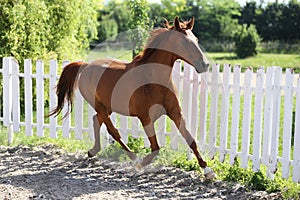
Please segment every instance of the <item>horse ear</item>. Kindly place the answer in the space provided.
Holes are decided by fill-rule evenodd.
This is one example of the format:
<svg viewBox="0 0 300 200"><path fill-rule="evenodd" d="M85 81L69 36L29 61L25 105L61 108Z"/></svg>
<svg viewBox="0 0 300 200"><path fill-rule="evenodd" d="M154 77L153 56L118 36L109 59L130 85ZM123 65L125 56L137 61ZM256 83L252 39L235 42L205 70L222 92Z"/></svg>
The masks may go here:
<svg viewBox="0 0 300 200"><path fill-rule="evenodd" d="M163 24L166 28L170 29L170 26L169 21L165 18L163 18L164 22L164 24Z"/></svg>
<svg viewBox="0 0 300 200"><path fill-rule="evenodd" d="M188 21L187 25L187 29L188 29L192 30L194 25L194 17L193 17Z"/></svg>
<svg viewBox="0 0 300 200"><path fill-rule="evenodd" d="M179 18L176 16L174 20L174 25L176 30L180 30L181 28Z"/></svg>

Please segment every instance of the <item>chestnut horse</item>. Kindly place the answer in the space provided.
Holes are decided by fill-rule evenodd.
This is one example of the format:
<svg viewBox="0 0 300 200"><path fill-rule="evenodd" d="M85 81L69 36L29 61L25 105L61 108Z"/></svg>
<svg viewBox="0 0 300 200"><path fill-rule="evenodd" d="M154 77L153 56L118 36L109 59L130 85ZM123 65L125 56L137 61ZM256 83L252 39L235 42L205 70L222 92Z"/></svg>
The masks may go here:
<svg viewBox="0 0 300 200"><path fill-rule="evenodd" d="M59 115L64 105L66 99L70 111L72 106L74 88L77 84L82 95L95 110L97 114L93 118L94 135L95 141L93 148L88 151L88 156L93 158L100 150L100 141L99 130L103 122L106 125L108 132L124 149L131 160L136 161L136 167L140 168L149 164L158 153L160 148L157 141L154 126L154 122L161 116L165 114L173 120L182 135L194 153L200 166L204 171L205 177L209 179L214 177L214 173L211 169L207 167L207 163L201 157L194 139L186 128L185 121L180 107L176 88L172 80L172 68L176 59L181 59L193 66L198 73L207 71L209 65L208 61L199 47L197 39L191 31L194 24L194 18L186 22L180 22L177 16L172 27L167 22L165 28L161 28L154 30L145 48L142 53L134 58L132 62L126 63L122 61L111 59L101 59L90 63L78 62L71 63L64 68L57 85L58 106L48 115ZM125 115L138 117L142 124L146 134L150 142L151 153L139 161L136 155L123 141L118 131L112 123L110 115L113 111Z"/></svg>

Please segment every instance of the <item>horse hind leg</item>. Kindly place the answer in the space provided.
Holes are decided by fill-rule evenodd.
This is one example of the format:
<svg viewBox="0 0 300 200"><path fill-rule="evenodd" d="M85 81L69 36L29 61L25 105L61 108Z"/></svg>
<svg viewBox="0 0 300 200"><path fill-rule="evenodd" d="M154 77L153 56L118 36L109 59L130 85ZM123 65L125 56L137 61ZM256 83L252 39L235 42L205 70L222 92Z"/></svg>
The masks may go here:
<svg viewBox="0 0 300 200"><path fill-rule="evenodd" d="M100 128L103 122L102 118L97 114L93 116L93 121L94 135L94 139L95 139L93 148L88 151L88 155L89 157L93 157L99 152L101 148L100 139Z"/></svg>

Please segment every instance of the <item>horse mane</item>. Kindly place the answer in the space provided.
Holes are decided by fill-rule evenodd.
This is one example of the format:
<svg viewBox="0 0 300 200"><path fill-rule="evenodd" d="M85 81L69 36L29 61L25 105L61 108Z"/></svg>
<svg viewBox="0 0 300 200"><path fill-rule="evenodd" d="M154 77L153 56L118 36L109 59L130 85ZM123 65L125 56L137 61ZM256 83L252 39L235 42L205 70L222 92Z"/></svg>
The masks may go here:
<svg viewBox="0 0 300 200"><path fill-rule="evenodd" d="M165 22L163 25L165 27L155 29L152 31L151 32L147 42L144 48L144 50L139 53L133 60L134 61L142 62L143 61L147 59L157 48L156 48L161 41L161 35L169 31L170 30L175 30L175 26L173 24L172 27L166 19ZM180 27L184 30L186 29L187 25L188 22L186 21L182 22L180 22Z"/></svg>

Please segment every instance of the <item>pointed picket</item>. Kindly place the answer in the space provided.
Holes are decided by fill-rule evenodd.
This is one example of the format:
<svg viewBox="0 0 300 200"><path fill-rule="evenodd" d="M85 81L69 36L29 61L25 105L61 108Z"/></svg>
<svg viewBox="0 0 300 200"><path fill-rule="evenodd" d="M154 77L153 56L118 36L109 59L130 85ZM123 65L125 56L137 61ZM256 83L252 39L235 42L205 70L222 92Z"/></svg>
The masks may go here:
<svg viewBox="0 0 300 200"><path fill-rule="evenodd" d="M57 61L55 60L50 60L50 71L49 90L49 104L50 110L54 109L55 108L57 103L56 90L56 86L57 68ZM56 130L57 126L57 118L53 116L50 116L49 120L50 130L50 137L53 138L57 138L57 134Z"/></svg>
<svg viewBox="0 0 300 200"><path fill-rule="evenodd" d="M210 158L213 158L215 154L215 150L217 133L218 113L218 95L219 85L218 87L219 82L218 77L219 79L219 66L218 64L214 64L212 67L212 72L211 77L212 75L211 84L211 97L210 116L210 121L209 140L209 154Z"/></svg>
<svg viewBox="0 0 300 200"><path fill-rule="evenodd" d="M276 67L275 70L274 78L273 95L273 103L272 128L271 141L271 145L269 161L269 165L267 168L267 175L271 178L273 178L275 173L277 170L277 164L278 158L277 160L278 150L279 139L280 121L280 112L281 92L281 85L280 83L282 79L282 70L280 67Z"/></svg>
<svg viewBox="0 0 300 200"><path fill-rule="evenodd" d="M248 166L249 147L250 145L250 131L251 115L252 95L252 76L253 72L252 69L248 68L245 73L245 81L244 86L245 84L244 95L244 103L243 107L244 107L243 111L242 128L242 146L241 163L241 167L246 169Z"/></svg>
<svg viewBox="0 0 300 200"><path fill-rule="evenodd" d="M181 72L181 68L182 62L179 60L177 60L174 65L172 73L173 80L175 85L177 88L177 92L178 98L180 97L181 87L180 88L181 77L180 79ZM171 148L175 150L178 149L178 144L179 132L174 122L172 120L171 127L171 136L170 134L171 142Z"/></svg>
<svg viewBox="0 0 300 200"><path fill-rule="evenodd" d="M293 175L292 180L299 183L300 181L300 158L299 154L300 150L300 112L300 75L299 75L297 83L296 93L296 110L295 123L294 142L294 148L293 167Z"/></svg>
<svg viewBox="0 0 300 200"><path fill-rule="evenodd" d="M265 75L264 71L264 67L263 69L262 67L258 69L256 79L255 94L254 115L254 121L253 142L253 158L252 160L253 164L253 168L252 166L253 171L258 172L260 169L261 148L262 134L262 126L263 106L263 99L264 91L263 87L264 83L264 77Z"/></svg>
<svg viewBox="0 0 300 200"><path fill-rule="evenodd" d="M14 59L11 60L12 64L12 92L13 90L12 97L12 111L13 117L12 115L13 121L13 131L15 132L19 132L20 130L20 89L19 70L19 66L18 62Z"/></svg>
<svg viewBox="0 0 300 200"><path fill-rule="evenodd" d="M37 60L36 65L36 108L37 126L37 136L42 137L44 137L44 62L41 60Z"/></svg>
<svg viewBox="0 0 300 200"><path fill-rule="evenodd" d="M33 106L32 97L33 99L32 92L32 61L29 59L25 59L24 64L24 80L25 98L25 127L26 135L28 136L32 136L33 134L32 126L33 120L33 114L32 109L33 111Z"/></svg>
<svg viewBox="0 0 300 200"><path fill-rule="evenodd" d="M206 73L201 74L200 79L200 106L199 129L199 141L198 141L200 149L201 152L204 153L206 144L206 126L207 116L208 108L207 110L208 98L208 90L209 92L208 83L208 72L204 72Z"/></svg>
<svg viewBox="0 0 300 200"><path fill-rule="evenodd" d="M274 82L274 68L272 67L268 67L267 69L266 76L266 80L265 97L264 116L264 124L263 145L262 160L263 164L264 164L268 165L270 153L271 141L272 125L272 121L273 109L272 111L273 105L273 90L272 86Z"/></svg>
<svg viewBox="0 0 300 200"><path fill-rule="evenodd" d="M226 63L223 67L223 78L222 97L222 108L221 115L220 134L220 151L219 158L220 162L224 162L227 146L228 127L229 111L230 88L230 80L231 66L227 64Z"/></svg>
<svg viewBox="0 0 300 200"><path fill-rule="evenodd" d="M231 133L230 152L230 164L233 165L238 152L238 142L239 124L240 104L240 77L241 69L239 65L235 65L234 67L233 80L233 93L232 112L232 116Z"/></svg>
<svg viewBox="0 0 300 200"><path fill-rule="evenodd" d="M12 65L12 57L5 57L7 58L3 58L3 108L3 125L7 127L8 127L8 141L9 145L12 144L13 140L13 135L12 124L12 115L11 117L12 111Z"/></svg>
<svg viewBox="0 0 300 200"><path fill-rule="evenodd" d="M283 135L282 156L282 177L287 179L289 177L289 173L290 163L289 164L290 158L291 148L292 128L292 121L293 101L293 88L294 74L292 70L290 69L286 69L285 85L284 92L284 116L283 123L284 121L283 130Z"/></svg>

